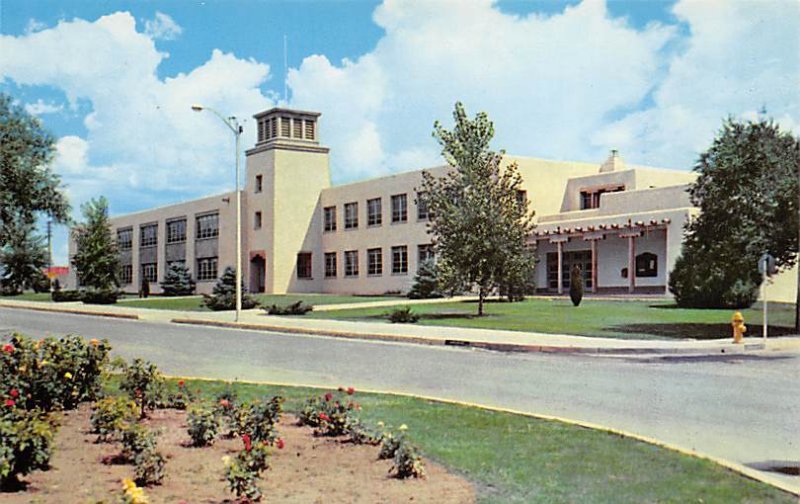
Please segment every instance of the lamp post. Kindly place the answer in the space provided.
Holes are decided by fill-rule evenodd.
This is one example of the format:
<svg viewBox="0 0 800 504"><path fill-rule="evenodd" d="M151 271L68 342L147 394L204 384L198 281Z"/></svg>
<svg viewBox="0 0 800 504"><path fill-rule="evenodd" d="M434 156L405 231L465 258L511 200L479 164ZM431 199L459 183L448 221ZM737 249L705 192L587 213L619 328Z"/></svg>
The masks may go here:
<svg viewBox="0 0 800 504"><path fill-rule="evenodd" d="M240 150L240 137L243 129L235 116L225 117L213 108L195 104L191 106L192 110L199 112L206 110L217 116L235 134L235 148L236 152L235 173L236 181L235 185L236 191L236 291L236 298L235 321L239 321L242 303L242 293L241 286L242 282L241 245L241 195L239 186L240 182L239 166Z"/></svg>

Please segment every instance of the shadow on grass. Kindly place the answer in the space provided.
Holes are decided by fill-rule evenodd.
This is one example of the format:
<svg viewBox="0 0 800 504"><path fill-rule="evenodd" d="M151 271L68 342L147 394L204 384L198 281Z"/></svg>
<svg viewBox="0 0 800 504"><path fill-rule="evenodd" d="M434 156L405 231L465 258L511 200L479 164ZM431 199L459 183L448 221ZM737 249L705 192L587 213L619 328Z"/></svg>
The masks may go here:
<svg viewBox="0 0 800 504"><path fill-rule="evenodd" d="M613 326L604 328L605 331L629 334L644 334L668 338L706 340L732 338L731 325L726 323L667 323L663 324L629 324ZM769 337L785 336L794 334L793 327L769 326ZM748 331L746 336L760 336L762 331L762 325L748 325Z"/></svg>

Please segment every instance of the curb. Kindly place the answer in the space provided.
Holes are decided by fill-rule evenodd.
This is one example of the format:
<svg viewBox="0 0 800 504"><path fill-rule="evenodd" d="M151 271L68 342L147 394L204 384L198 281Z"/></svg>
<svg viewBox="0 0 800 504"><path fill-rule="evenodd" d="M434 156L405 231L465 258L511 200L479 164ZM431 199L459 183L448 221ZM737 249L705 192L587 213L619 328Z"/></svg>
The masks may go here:
<svg viewBox="0 0 800 504"><path fill-rule="evenodd" d="M532 345L449 339L439 339L410 336L361 333L342 331L260 324L178 318L169 320L171 323L237 329L280 332L292 334L303 334L363 340L419 344L431 346L448 346L511 353L589 354L594 355L641 355L666 354L670 355L713 354L727 354L766 349L763 343L747 344L733 348L733 353L728 347L712 348L651 348L629 347L589 347L542 345Z"/></svg>
<svg viewBox="0 0 800 504"><path fill-rule="evenodd" d="M599 424L562 417L528 412L506 408L483 405L476 403L388 390L360 389L358 392L399 396L454 405L523 416L546 421L552 421L603 432L642 442L698 459L709 461L750 479L773 486L794 496L800 497L800 487L796 488L789 485L780 480L741 464L693 450L688 449L647 436ZM301 387L319 389L328 389L333 387L316 385L280 382L266 382L250 380L224 380L201 377L164 375L170 378L201 381L216 381L220 382L291 387Z"/></svg>
<svg viewBox="0 0 800 504"><path fill-rule="evenodd" d="M26 305L15 305L0 303L0 307L5 308L27 310L34 311L47 312L62 313L93 316L110 318L114 318L134 320L139 320L139 315L135 314L127 314L108 312L99 312L79 309L43 307Z"/></svg>

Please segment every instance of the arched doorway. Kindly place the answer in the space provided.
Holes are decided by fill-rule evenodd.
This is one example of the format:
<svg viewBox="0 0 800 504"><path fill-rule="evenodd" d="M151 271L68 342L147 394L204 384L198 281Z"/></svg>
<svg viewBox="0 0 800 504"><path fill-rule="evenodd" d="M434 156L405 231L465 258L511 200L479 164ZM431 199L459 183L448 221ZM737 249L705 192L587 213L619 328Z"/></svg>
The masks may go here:
<svg viewBox="0 0 800 504"><path fill-rule="evenodd" d="M250 292L261 293L265 292L266 261L263 255L259 254L255 254L251 257L250 264L250 286L249 288Z"/></svg>

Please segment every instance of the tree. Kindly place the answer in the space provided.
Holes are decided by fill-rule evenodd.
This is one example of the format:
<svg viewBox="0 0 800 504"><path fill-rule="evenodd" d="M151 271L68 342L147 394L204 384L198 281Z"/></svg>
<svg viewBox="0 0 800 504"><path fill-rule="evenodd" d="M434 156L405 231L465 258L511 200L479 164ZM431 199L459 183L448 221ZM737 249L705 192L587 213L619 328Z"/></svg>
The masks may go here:
<svg viewBox="0 0 800 504"><path fill-rule="evenodd" d="M35 227L32 223L26 222L18 218L4 226L7 233L4 237L5 245L0 248L0 263L5 267L0 278L0 284L4 293L15 294L21 293L27 287L32 287L36 284L41 283L42 269L47 265L47 252L43 237L35 234Z"/></svg>
<svg viewBox="0 0 800 504"><path fill-rule="evenodd" d="M174 296L189 295L193 293L195 289L195 282L192 278L187 267L179 263L172 263L164 275L164 280L160 283L164 296Z"/></svg>
<svg viewBox="0 0 800 504"><path fill-rule="evenodd" d="M120 261L117 245L113 237L108 215L108 202L103 196L85 203L81 208L85 221L73 229L73 237L77 246L77 251L72 259L72 263L80 280L81 284L101 291L112 290L119 286Z"/></svg>
<svg viewBox="0 0 800 504"><path fill-rule="evenodd" d="M215 311L224 310L231 310L235 309L236 303L236 269L230 266L225 268L223 274L218 280L214 287L211 295L203 294L204 299L203 301L206 306ZM258 300L249 295L242 284L242 309L249 309L257 307L259 304Z"/></svg>
<svg viewBox="0 0 800 504"><path fill-rule="evenodd" d="M580 266L576 264L572 268L570 275L570 285L569 294L573 305L577 307L581 303L584 292L583 275Z"/></svg>
<svg viewBox="0 0 800 504"><path fill-rule="evenodd" d="M700 215L688 224L681 254L670 277L670 288L680 306L713 307L742 307L751 305L757 298L761 278L756 263L763 253L768 252L774 256L780 269L789 269L796 263L800 238L800 186L800 139L784 132L771 120L740 122L728 117L709 149L701 155L694 168L699 177L689 190L692 203L701 209ZM800 324L800 310L796 322Z"/></svg>
<svg viewBox="0 0 800 504"><path fill-rule="evenodd" d="M419 197L429 208L428 232L434 236L433 242L445 285L465 284L478 290L478 316L483 315L484 300L494 288L524 276L518 273L534 266L526 242L533 228L533 212L528 212L528 200L519 198L522 180L515 163L500 169L504 151L496 152L490 150L489 144L494 135L494 127L485 113L478 113L474 119L469 119L462 104L456 102L454 114L455 125L452 131L445 130L437 120L434 126L434 136L442 147L442 154L452 169L444 177L436 177L425 171Z"/></svg>
<svg viewBox="0 0 800 504"><path fill-rule="evenodd" d="M49 168L55 154L55 141L52 135L43 128L38 118L29 114L20 106L14 104L10 96L0 93L0 249L6 244L6 240L12 235L19 222L34 223L37 213L48 214L55 222L64 223L68 221L69 206L60 186L60 178Z"/></svg>
<svg viewBox="0 0 800 504"><path fill-rule="evenodd" d="M407 296L412 299L421 299L438 298L443 297L439 287L438 274L438 269L434 260L429 259L420 264L412 286Z"/></svg>

